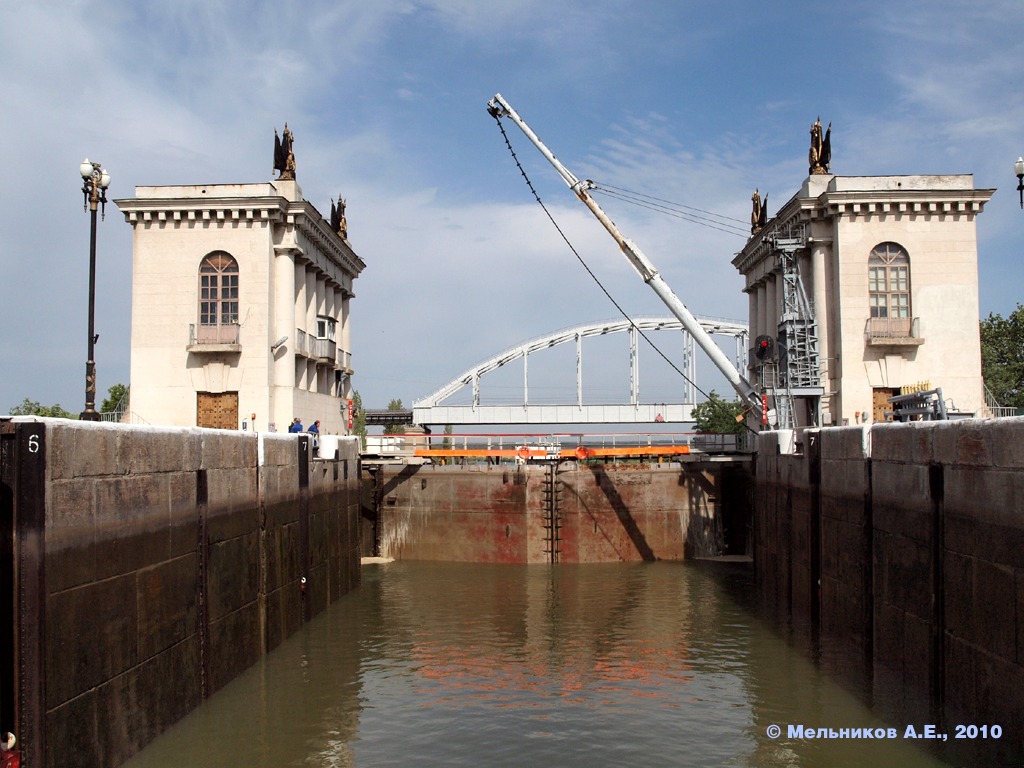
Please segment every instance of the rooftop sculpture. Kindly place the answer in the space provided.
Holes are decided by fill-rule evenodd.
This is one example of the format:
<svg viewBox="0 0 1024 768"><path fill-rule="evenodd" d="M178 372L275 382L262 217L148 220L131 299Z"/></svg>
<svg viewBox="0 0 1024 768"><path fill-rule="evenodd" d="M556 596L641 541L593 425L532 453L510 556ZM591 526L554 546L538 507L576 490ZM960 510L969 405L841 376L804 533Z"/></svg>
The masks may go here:
<svg viewBox="0 0 1024 768"><path fill-rule="evenodd" d="M760 231L767 224L767 205L768 195L766 194L762 202L759 192L760 191L756 189L752 196L751 231L751 236Z"/></svg>
<svg viewBox="0 0 1024 768"><path fill-rule="evenodd" d="M811 144L809 152L809 175L821 175L830 173L831 147L830 140L831 122L822 136L822 126L819 115L817 120L811 127Z"/></svg>
<svg viewBox="0 0 1024 768"><path fill-rule="evenodd" d="M340 236L343 240L347 240L347 223L345 214L346 206L346 200L339 196L336 204L332 199L331 207L330 222L331 229Z"/></svg>
<svg viewBox="0 0 1024 768"><path fill-rule="evenodd" d="M283 139L279 138L275 128L274 170L279 172L278 180L295 180L296 165L293 150L294 136L285 123Z"/></svg>

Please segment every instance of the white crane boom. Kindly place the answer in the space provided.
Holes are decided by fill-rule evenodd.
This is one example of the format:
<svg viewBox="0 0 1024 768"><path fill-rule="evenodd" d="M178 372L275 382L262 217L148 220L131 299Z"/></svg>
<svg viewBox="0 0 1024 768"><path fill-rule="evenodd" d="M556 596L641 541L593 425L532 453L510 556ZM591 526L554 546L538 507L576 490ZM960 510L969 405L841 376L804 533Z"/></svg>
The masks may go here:
<svg viewBox="0 0 1024 768"><path fill-rule="evenodd" d="M589 180L581 181L562 164L500 94L496 94L488 103L488 110L495 118L510 117L553 166L574 193L591 211L615 240L626 257L643 279L654 291L726 378L746 406L761 409L762 401L754 386L746 380L660 275L652 263L635 243L624 236L590 194L589 190L595 185Z"/></svg>

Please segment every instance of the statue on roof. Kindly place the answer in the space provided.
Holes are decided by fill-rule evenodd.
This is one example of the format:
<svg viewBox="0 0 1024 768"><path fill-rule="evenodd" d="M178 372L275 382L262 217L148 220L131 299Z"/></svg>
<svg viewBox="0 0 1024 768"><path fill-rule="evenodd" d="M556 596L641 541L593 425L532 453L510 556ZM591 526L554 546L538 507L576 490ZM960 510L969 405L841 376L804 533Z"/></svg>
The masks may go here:
<svg viewBox="0 0 1024 768"><path fill-rule="evenodd" d="M766 194L762 202L758 189L756 189L752 196L751 231L751 235L757 234L767 223L767 205L768 195Z"/></svg>
<svg viewBox="0 0 1024 768"><path fill-rule="evenodd" d="M829 123L827 130L822 135L822 126L819 115L817 121L811 126L811 146L809 152L809 175L820 175L830 173L831 149L830 141L831 123Z"/></svg>
<svg viewBox="0 0 1024 768"><path fill-rule="evenodd" d="M330 225L332 230L340 236L343 240L347 240L347 222L345 214L346 206L346 200L339 196L336 204L333 199L331 204Z"/></svg>
<svg viewBox="0 0 1024 768"><path fill-rule="evenodd" d="M285 123L283 139L279 137L275 127L274 170L279 171L278 180L295 180L295 174L296 168L293 147L294 136Z"/></svg>

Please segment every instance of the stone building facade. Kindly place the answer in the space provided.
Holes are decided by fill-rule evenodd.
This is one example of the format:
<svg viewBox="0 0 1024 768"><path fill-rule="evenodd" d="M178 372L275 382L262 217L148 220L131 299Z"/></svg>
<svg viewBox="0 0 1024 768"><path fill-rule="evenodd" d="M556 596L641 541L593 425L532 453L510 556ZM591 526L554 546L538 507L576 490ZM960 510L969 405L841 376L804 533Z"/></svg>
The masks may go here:
<svg viewBox="0 0 1024 768"><path fill-rule="evenodd" d="M981 415L985 410L980 351L976 218L995 190L975 189L972 175L846 177L818 172L808 176L801 189L769 220L753 221L753 235L732 263L745 278L751 338L770 337L779 346L763 359L750 355L752 381L771 391L787 361L783 355L800 353L792 338L792 328L805 329L811 341L809 358L820 396L819 421L825 425L884 421L893 407L887 400L907 388L940 388L948 410ZM794 426L803 426L814 419L813 409L805 409ZM783 256L793 256L787 275Z"/></svg>
<svg viewBox="0 0 1024 768"><path fill-rule="evenodd" d="M349 244L344 226L336 229L306 200L294 178L263 183L136 187L134 198L115 201L133 228L133 258L130 396L133 423L285 431L296 416L307 426L319 419L321 432L345 434L349 431L353 372L350 339L350 301L354 297L353 282L366 266Z"/></svg>

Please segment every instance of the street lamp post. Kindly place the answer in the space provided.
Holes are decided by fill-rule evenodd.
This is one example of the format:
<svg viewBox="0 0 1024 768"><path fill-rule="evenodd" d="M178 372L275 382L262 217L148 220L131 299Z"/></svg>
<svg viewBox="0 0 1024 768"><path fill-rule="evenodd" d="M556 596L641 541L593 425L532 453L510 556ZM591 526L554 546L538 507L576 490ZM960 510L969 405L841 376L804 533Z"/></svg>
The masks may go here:
<svg viewBox="0 0 1024 768"><path fill-rule="evenodd" d="M1024 209L1024 156L1017 159L1014 164L1014 170L1018 180L1018 185L1017 189L1020 196L1020 204L1022 209Z"/></svg>
<svg viewBox="0 0 1024 768"><path fill-rule="evenodd" d="M110 183L110 175L98 164L85 159L79 167L83 182L84 207L91 211L89 292L88 313L88 355L86 366L85 410L80 414L80 420L99 421L101 417L95 408L96 396L96 377L94 355L94 347L99 335L95 334L95 287L96 263L97 210L101 210L101 216L105 219L106 190Z"/></svg>

